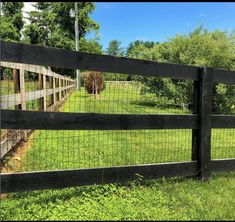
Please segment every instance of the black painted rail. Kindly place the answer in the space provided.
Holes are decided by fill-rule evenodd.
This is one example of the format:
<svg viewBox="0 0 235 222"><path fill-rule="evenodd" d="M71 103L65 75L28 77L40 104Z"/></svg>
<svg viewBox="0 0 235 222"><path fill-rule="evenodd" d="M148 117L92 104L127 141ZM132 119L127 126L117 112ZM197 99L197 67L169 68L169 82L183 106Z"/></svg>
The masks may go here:
<svg viewBox="0 0 235 222"><path fill-rule="evenodd" d="M86 113L53 112L33 111L5 110L1 110L2 119L1 124L1 129L22 129L45 130L125 130L148 129L199 129L198 118L198 114L180 115L169 115L147 114L108 114ZM211 118L212 124L212 128L231 128L235 128L235 115L212 115Z"/></svg>
<svg viewBox="0 0 235 222"><path fill-rule="evenodd" d="M193 80L199 80L200 71L201 67L177 64L161 63L152 61L135 59L120 57L79 52L48 47L1 41L1 60L5 61L38 65L50 66L59 68L76 69L92 70L116 73L162 77L166 77L178 79ZM212 69L213 71L213 81L222 83L233 84L235 83L235 79L234 72L226 70Z"/></svg>

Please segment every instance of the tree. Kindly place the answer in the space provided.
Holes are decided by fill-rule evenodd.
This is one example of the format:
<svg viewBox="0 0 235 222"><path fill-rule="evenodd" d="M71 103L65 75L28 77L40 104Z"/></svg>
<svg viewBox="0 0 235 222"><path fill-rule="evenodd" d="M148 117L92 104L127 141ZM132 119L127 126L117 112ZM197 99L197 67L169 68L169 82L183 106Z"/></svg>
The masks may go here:
<svg viewBox="0 0 235 222"><path fill-rule="evenodd" d="M70 18L70 10L74 8L74 2L37 2L35 5L37 11L31 11L29 14L30 25L26 26L25 34L29 39L31 44L38 44L55 47L67 49L75 49L75 35L74 18ZM93 30L97 31L99 28L98 24L96 23L89 17L91 12L95 9L95 4L91 2L78 2L79 16L79 38L80 40L85 37L86 33Z"/></svg>
<svg viewBox="0 0 235 222"><path fill-rule="evenodd" d="M207 29L202 26L187 35L178 35L167 42L157 44L152 48L147 50L143 47L137 46L131 55L135 58L140 58L159 62L163 62L201 66L231 70L235 70L235 63L232 61L235 57L235 38L234 34L220 31L209 32ZM185 107L191 107L192 97L192 81L187 81L167 79L151 78L139 78L138 80L143 82L144 86L142 89L142 94L153 93L158 97L162 96L175 104ZM232 102L235 95L235 91L234 87L230 87L222 84L217 84L214 88L213 112L230 112L234 108ZM179 94L185 94L181 97Z"/></svg>
<svg viewBox="0 0 235 222"><path fill-rule="evenodd" d="M70 10L74 8L74 2L38 2L34 5L36 8L36 10L29 13L30 24L26 26L24 34L28 40L31 44L35 44L54 47L66 49L70 49L75 50L75 33L74 18L70 18ZM80 45L81 51L98 52L100 49L98 42L90 40L88 41L85 40L85 35L89 32L93 30L98 32L99 25L93 21L90 17L90 15L95 8L95 4L91 2L78 2L79 18L79 35ZM60 69L52 67L52 70L59 73L68 75L75 78L75 74L74 70Z"/></svg>
<svg viewBox="0 0 235 222"><path fill-rule="evenodd" d="M0 36L1 40L5 40L7 41L11 40L12 41L20 41L21 35L21 31L24 25L22 11L23 6L24 6L23 2L2 2L0 3L1 9L0 7L1 13L1 23Z"/></svg>
<svg viewBox="0 0 235 222"><path fill-rule="evenodd" d="M129 43L129 44L126 51L126 56L129 57L129 56L137 47L142 46L145 48L149 49L154 48L152 47L156 44L152 41L144 41L136 40L136 41ZM158 43L157 41L156 45Z"/></svg>
<svg viewBox="0 0 235 222"><path fill-rule="evenodd" d="M23 18L22 14L23 2L1 2L0 5L1 18L0 21L0 39L2 40L19 42L21 38L21 31L24 25ZM11 79L12 77L12 70L8 68L3 68L2 72L1 79Z"/></svg>
<svg viewBox="0 0 235 222"><path fill-rule="evenodd" d="M121 42L117 40L113 40L111 41L110 41L108 46L106 50L106 52L108 55L115 56L123 56L124 54L124 50L121 46Z"/></svg>
<svg viewBox="0 0 235 222"><path fill-rule="evenodd" d="M102 54L102 45L99 44L98 41L97 41L93 39L87 40L83 38L80 41L80 51L82 52L93 53L98 54Z"/></svg>

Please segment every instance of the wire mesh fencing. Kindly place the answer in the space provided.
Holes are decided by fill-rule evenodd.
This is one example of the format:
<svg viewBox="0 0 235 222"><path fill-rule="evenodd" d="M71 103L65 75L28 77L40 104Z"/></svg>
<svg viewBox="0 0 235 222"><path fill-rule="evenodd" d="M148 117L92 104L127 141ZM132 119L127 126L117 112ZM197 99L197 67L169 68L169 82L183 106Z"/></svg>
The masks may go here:
<svg viewBox="0 0 235 222"><path fill-rule="evenodd" d="M220 159L235 158L235 129L227 129L223 128L221 129L212 129L211 153L212 159ZM213 114L222 115L235 115L235 85L231 84L214 84L213 88L212 111Z"/></svg>
<svg viewBox="0 0 235 222"><path fill-rule="evenodd" d="M87 168L116 166L146 164L191 161L192 151L192 129L132 130L71 130L36 130L28 133L27 139L3 160L2 172L17 172ZM169 78L158 78L108 73L88 72L81 72L80 88L65 88L69 85L58 78L54 80L47 75L45 79L38 73L25 73L25 92L37 94L37 98L26 102L26 110L39 111L73 112L80 113L125 114L193 114L193 81L185 80L173 80ZM235 129L212 129L212 159L227 158L235 157ZM216 93L213 97L213 113L223 113L222 108L230 102L231 113L234 113L233 107L234 101L233 88L226 91L225 96L221 97L225 86L216 86ZM15 92L12 80L1 80L3 96ZM8 137L8 143L18 141L16 137ZM58 107L53 106L54 102L59 102L63 100ZM40 95L42 89L46 92L46 96ZM53 86L57 91L52 92ZM15 105L11 109L18 109ZM23 129L18 132L24 133Z"/></svg>
<svg viewBox="0 0 235 222"><path fill-rule="evenodd" d="M69 130L34 130L23 145L15 151L13 155L4 166L6 172L68 169L130 165L171 162L191 161L191 138L192 130L182 130L177 130ZM164 79L166 85L171 88L163 90L159 88L159 84L162 84L162 79L155 79L155 85L149 86L149 79L145 80L141 76L139 77L128 75L106 73L102 74L95 72L83 72L81 76L81 86L79 90L74 88L63 104L59 109L52 111L86 113L121 114L186 114L191 113L192 104L189 102L191 98L177 98L170 99L172 93L181 85L187 85L187 89L190 97L192 93L192 81L183 81L173 82L169 79ZM38 74L31 74L31 78L35 81L28 80L25 84L27 93L33 90L40 90L40 82ZM27 110L42 110L42 98L32 101L28 101ZM50 90L51 86L50 81L46 79L46 89ZM50 104L52 97L47 97L47 108ZM100 83L98 76L102 75L102 80ZM159 89L159 92L153 91Z"/></svg>

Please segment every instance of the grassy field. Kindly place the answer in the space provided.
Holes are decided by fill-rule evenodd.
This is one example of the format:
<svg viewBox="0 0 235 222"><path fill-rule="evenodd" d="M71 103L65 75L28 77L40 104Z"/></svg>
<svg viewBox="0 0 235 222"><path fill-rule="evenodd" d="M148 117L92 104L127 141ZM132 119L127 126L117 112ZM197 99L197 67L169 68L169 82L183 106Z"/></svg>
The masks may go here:
<svg viewBox="0 0 235 222"><path fill-rule="evenodd" d="M120 165L126 165L150 163L175 162L191 160L191 130L157 130L107 131L87 131L83 130L79 131L62 130L56 131L50 130L48 131L42 130L35 132L33 136L29 139L30 147L25 147L28 149L27 156L20 156L24 163L21 168L17 168L18 171L44 170L65 169L83 167L98 167ZM142 105L139 88L133 85L121 85L107 84L106 89L100 96L95 97L87 94L84 88L79 92L74 91L64 105L61 110L65 112L83 112L112 113L189 113L189 111L178 108L167 107L157 107ZM235 156L235 130L231 129L218 129L213 131L212 136L212 156L214 159L221 158L231 158Z"/></svg>
<svg viewBox="0 0 235 222"><path fill-rule="evenodd" d="M70 188L61 190L26 192L10 195L5 199L1 201L1 216L2 220L16 219L21 220L54 220L155 220L216 220L235 219L235 173L216 175L209 181L204 183L194 180L173 179L144 181L140 180L124 185L114 185L94 186L79 188ZM21 167L12 166L13 170L18 171L64 169L83 167L94 167L151 163L190 161L191 157L191 130L144 130L122 131L46 131L42 130L35 132L29 140L26 154L18 154L22 162ZM62 108L62 111L69 112L129 113L189 113L189 111L178 108L168 107L157 107L151 106L141 99L138 86L129 85L119 85L107 84L106 90L98 97L87 95L84 89L73 93ZM212 139L212 158L235 158L235 130L229 129L221 130L213 130Z"/></svg>

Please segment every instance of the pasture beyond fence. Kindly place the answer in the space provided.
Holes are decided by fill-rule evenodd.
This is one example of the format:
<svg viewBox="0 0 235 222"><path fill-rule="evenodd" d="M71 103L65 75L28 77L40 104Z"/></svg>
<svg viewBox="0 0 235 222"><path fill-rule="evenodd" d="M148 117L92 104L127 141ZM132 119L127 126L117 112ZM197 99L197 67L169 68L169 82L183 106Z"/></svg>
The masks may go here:
<svg viewBox="0 0 235 222"><path fill-rule="evenodd" d="M22 155L20 167L15 165L12 171L1 173L1 193L42 189L59 188L75 186L119 182L136 179L139 174L148 179L161 177L188 176L203 179L209 178L211 173L219 171L235 170L235 115L212 114L213 88L214 84L235 85L235 72L210 68L171 64L101 55L91 54L51 48L6 42L1 42L1 61L9 63L30 64L34 66L47 66L68 69L79 69L112 73L143 77L155 77L159 79L165 78L191 82L192 100L192 109L187 109L167 104L163 106L151 106L143 99L142 90L143 84L133 77L131 81L113 81L107 82L104 90L100 95L94 96L86 92L84 86L78 91L72 91L59 112L44 109L36 110L10 110L8 104L15 106L21 104L22 92L16 92L18 100L2 96L1 128L8 130L35 130L33 136L28 138L27 152ZM40 92L44 92L43 96L54 95L68 89L61 85L48 90L48 94L41 88L32 99L42 99ZM25 98L32 98L30 92L24 92ZM73 88L73 81L71 86L65 86Z"/></svg>

